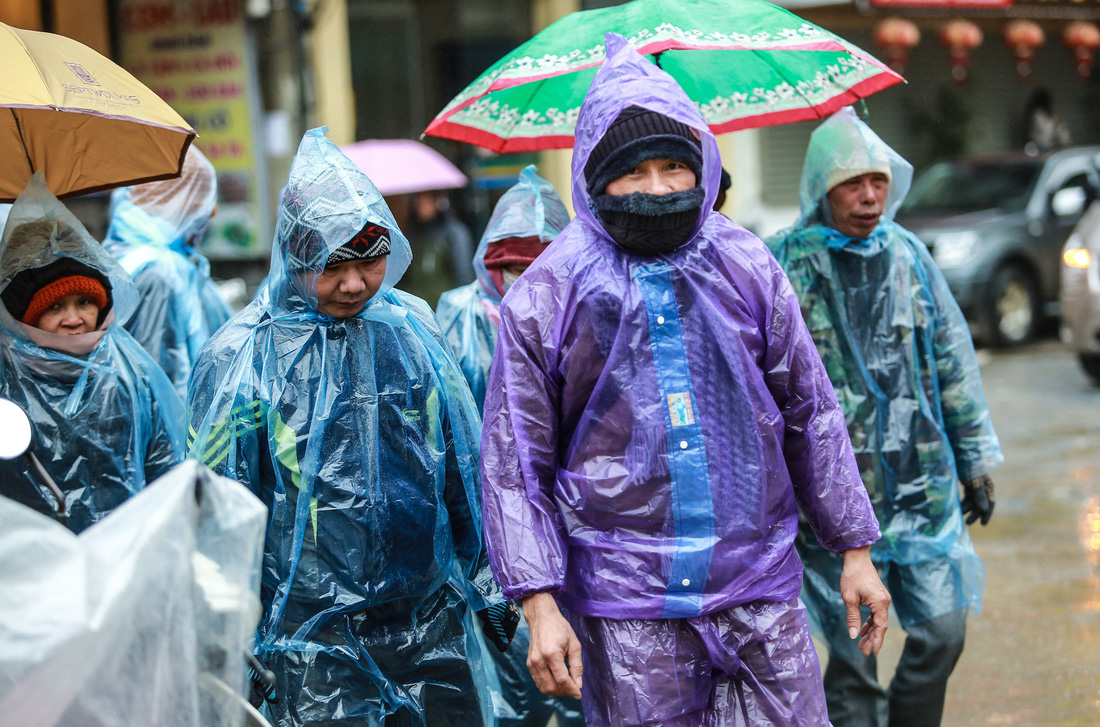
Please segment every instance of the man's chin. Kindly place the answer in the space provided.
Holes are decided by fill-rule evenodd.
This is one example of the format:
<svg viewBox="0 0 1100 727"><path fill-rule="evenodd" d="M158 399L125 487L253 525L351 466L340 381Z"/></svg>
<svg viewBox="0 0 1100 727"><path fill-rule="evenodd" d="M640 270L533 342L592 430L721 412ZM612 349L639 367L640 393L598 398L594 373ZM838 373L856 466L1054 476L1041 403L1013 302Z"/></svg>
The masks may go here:
<svg viewBox="0 0 1100 727"><path fill-rule="evenodd" d="M856 234L855 236L862 238L868 237L874 230L880 221L880 217L877 217L872 220L858 219L852 221L849 225Z"/></svg>
<svg viewBox="0 0 1100 727"><path fill-rule="evenodd" d="M367 300L349 303L330 303L319 309L321 312L334 318L346 318L355 316L366 306Z"/></svg>

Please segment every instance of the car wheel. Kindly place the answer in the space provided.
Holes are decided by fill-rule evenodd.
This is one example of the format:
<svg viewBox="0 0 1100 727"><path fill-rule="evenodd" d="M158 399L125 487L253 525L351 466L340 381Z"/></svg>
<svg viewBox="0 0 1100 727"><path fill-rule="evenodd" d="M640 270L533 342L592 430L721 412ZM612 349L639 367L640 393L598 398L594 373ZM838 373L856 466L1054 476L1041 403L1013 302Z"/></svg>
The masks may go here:
<svg viewBox="0 0 1100 727"><path fill-rule="evenodd" d="M1081 367L1084 372L1093 386L1100 387L1100 354L1078 353L1078 359Z"/></svg>
<svg viewBox="0 0 1100 727"><path fill-rule="evenodd" d="M1040 313L1037 287L1032 276L1024 268L1014 265L1000 268L991 283L986 312L986 329L992 344L1002 346L1016 346L1029 341L1037 329Z"/></svg>

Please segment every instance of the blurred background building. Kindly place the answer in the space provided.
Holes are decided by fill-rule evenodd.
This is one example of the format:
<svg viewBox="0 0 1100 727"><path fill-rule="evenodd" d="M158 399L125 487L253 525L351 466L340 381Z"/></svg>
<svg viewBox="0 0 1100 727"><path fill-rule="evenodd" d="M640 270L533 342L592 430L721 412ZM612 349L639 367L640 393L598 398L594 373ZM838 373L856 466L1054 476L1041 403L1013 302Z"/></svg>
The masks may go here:
<svg viewBox="0 0 1100 727"><path fill-rule="evenodd" d="M568 12L620 4L617 0L91 0L0 0L0 22L68 35L114 58L171 103L200 133L197 143L218 168L221 200L204 245L219 275L257 277L266 265L278 196L302 131L323 123L339 145L366 138L416 138L447 101L502 55ZM1055 115L1059 138L1080 144L1100 142L1100 96L1091 56L1100 44L1100 0L782 0L778 3L894 64L909 82L876 94L865 103L870 122L885 140L920 168L935 159L960 153L1023 149L1035 114ZM803 154L814 122L719 136L724 162L734 181L723 212L763 235L794 220ZM453 208L478 237L496 198L525 164L535 160L569 204L568 151L496 157L470 146L432 138L423 140L455 162L472 181L466 189L448 192ZM411 197L389 200L400 221L411 215ZM102 199L72 202L74 208L102 209Z"/></svg>

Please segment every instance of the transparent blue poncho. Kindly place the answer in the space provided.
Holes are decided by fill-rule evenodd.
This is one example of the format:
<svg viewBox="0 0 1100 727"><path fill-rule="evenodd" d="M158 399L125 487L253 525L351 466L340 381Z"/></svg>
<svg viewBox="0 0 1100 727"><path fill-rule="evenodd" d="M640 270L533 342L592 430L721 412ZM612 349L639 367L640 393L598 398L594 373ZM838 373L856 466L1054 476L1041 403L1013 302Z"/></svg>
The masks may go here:
<svg viewBox="0 0 1100 727"><path fill-rule="evenodd" d="M215 209L217 199L215 170L197 147L192 146L188 151L180 178L117 189L112 196L112 216L104 246L133 278L141 297L141 305L126 324L127 330L139 341L167 373L182 398L186 395L187 382L195 359L209 336L228 320L232 313L209 274L209 262L194 247Z"/></svg>
<svg viewBox="0 0 1100 727"><path fill-rule="evenodd" d="M557 192L550 183L538 175L534 164L522 169L517 183L506 191L497 202L475 254L473 264L478 280L442 294L438 304L436 316L480 408L484 403L487 382L497 340L502 294L501 286L486 267L486 255L491 246L516 238L537 238L544 250L569 222L569 215ZM545 724L555 712L560 726L583 724L577 700L547 697L539 692L526 666L530 635L525 623L521 623L507 653L489 651L500 689L493 694L498 723L503 726Z"/></svg>
<svg viewBox="0 0 1100 727"><path fill-rule="evenodd" d="M862 479L872 499L884 537L871 548L874 560L913 564L947 555L957 566L953 577L962 584L944 583L942 591L959 593L959 603L933 592L919 595L922 602L940 604L944 612L968 606L980 607L984 573L966 529L960 507L958 481L985 473L1003 460L987 407L968 325L926 247L892 219L909 189L912 167L846 107L825 121L812 135L801 182L802 215L796 225L767 240L797 292L803 314L844 411ZM866 240L848 237L828 224L827 181L836 170L864 170L886 166L890 167L890 188L879 224Z"/></svg>
<svg viewBox="0 0 1100 727"><path fill-rule="evenodd" d="M110 283L113 309L95 332L71 335L47 332L15 320L4 305L0 305L0 396L13 400L29 415L34 433L33 451L64 494L64 515L59 514L57 497L29 471L25 460L0 461L0 493L57 518L77 534L99 520L182 459L184 415L182 403L163 372L121 324L134 310L139 297L128 275L36 176L11 208L0 244L0 292L22 271L46 266L69 257L100 272ZM42 223L50 228L49 244L11 244L13 231L25 223Z"/></svg>
<svg viewBox="0 0 1100 727"><path fill-rule="evenodd" d="M408 266L411 249L376 187L316 128L303 137L281 200L267 289L211 338L199 357L189 386L190 453L214 469L248 486L270 509L261 586L264 609L258 650L280 677L279 724L309 724L343 717L373 724L402 711L417 725L432 717L423 700L442 689L467 696L454 710L456 723L477 725L492 718L479 653L466 628L467 608L480 609L496 594L481 541L477 408L426 303L392 288ZM331 254L370 222L387 228L392 243L383 284L360 313L336 319L317 311L316 282Z"/></svg>
<svg viewBox="0 0 1100 727"><path fill-rule="evenodd" d="M479 406L483 406L490 367L496 344L502 294L485 265L486 253L490 245L507 239L536 237L547 246L569 223L568 212L553 186L538 174L535 165L529 165L519 174L519 181L502 196L495 207L475 254L473 263L478 280L442 294L438 304L436 317L454 352Z"/></svg>

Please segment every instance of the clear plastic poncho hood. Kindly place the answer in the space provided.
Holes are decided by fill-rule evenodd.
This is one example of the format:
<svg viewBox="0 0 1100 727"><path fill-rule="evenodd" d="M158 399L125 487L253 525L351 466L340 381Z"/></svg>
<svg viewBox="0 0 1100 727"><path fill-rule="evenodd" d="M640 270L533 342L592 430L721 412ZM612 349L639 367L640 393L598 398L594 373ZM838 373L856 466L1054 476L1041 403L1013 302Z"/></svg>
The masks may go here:
<svg viewBox="0 0 1100 727"><path fill-rule="evenodd" d="M186 396L186 386L195 359L208 337L228 320L232 313L209 274L209 262L193 247L214 212L216 201L216 175L212 165L197 147L191 145L185 159L181 176L175 179L116 189L112 195L112 216L104 246L132 277L138 289L142 303L138 310L126 323L126 328L142 345L169 376L181 398Z"/></svg>
<svg viewBox="0 0 1100 727"><path fill-rule="evenodd" d="M126 322L137 307L139 297L131 278L89 233L79 221L49 190L40 171L31 180L9 211L0 243L0 292L4 289L17 274L27 269L45 267L63 257L72 258L100 272L110 281L115 322ZM8 243L14 229L24 223L45 221L66 226L74 231L75 235L53 235L49 246L26 246L11 248ZM14 321L4 306L0 306L0 322L15 335L22 335Z"/></svg>
<svg viewBox="0 0 1100 727"><path fill-rule="evenodd" d="M496 345L501 295L484 262L489 246L504 239L535 237L547 245L569 224L568 212L553 186L538 174L535 165L530 165L520 172L518 183L507 190L496 205L475 254L474 267L477 272L477 281L443 293L437 306L436 317L458 361L480 409L483 405L490 366Z"/></svg>
<svg viewBox="0 0 1100 727"><path fill-rule="evenodd" d="M481 289L487 297L499 303L502 296L490 276L484 262L488 247L496 242L510 238L536 237L547 245L569 224L569 215L558 193L549 182L537 174L537 166L529 165L520 172L518 182L505 192L495 206L474 256L474 266Z"/></svg>
<svg viewBox="0 0 1100 727"><path fill-rule="evenodd" d="M841 109L824 121L812 134L805 160L799 190L801 214L798 224L804 225L811 221L824 221L823 214L827 212L827 181L836 169L856 171L885 166L890 168L891 182L881 221L892 221L910 188L913 175L913 167L881 139L868 125L858 118L854 109L849 106Z"/></svg>
<svg viewBox="0 0 1100 727"><path fill-rule="evenodd" d="M325 136L326 127L309 130L301 141L287 184L282 191L268 280L269 306L272 311L294 311L301 314L318 315L315 281L324 268L330 254L354 236L369 222L385 227L390 233L391 251L387 258L387 268L383 284L364 310L389 293L408 268L411 258L411 247L375 185Z"/></svg>
<svg viewBox="0 0 1100 727"><path fill-rule="evenodd" d="M241 709L226 701L219 688L247 696L245 653L250 647L260 609L256 595L264 518L264 507L240 486L188 462L177 467L79 537L20 504L0 498L0 652L0 727L87 727L91 725L181 727L238 727ZM196 501L196 485L201 486L201 505Z"/></svg>
<svg viewBox="0 0 1100 727"><path fill-rule="evenodd" d="M462 622L468 604L478 609L496 595L481 543L477 408L426 303L391 288L409 263L409 247L376 187L316 128L303 138L282 197L267 290L212 337L198 360L189 388L190 454L253 490L270 509L261 586L264 610L258 648L280 677L280 721L294 724L354 713L369 721L404 710L417 716L417 694L456 663L470 664L479 677L464 686L469 694L485 692L479 652L469 650ZM358 233L368 221L389 229L392 249L382 290L354 317L334 318L317 311L314 283L331 252ZM399 683L378 661L381 651L415 643L423 646L405 654L405 672L416 685ZM455 723L479 724L483 716L458 714Z"/></svg>
<svg viewBox="0 0 1100 727"><path fill-rule="evenodd" d="M197 147L191 146L184 160L181 174L178 178L119 188L112 192L111 201L112 227L120 227L119 241L124 244L142 243L167 247L191 246L194 238L203 230L214 213L217 201L217 186L215 168Z"/></svg>
<svg viewBox="0 0 1100 727"><path fill-rule="evenodd" d="M884 536L872 549L873 559L913 565L947 556L953 567L940 571L942 580L931 579L895 599L898 612L907 624L915 613L928 619L959 608L980 609L985 574L964 524L959 501L958 480L986 473L1003 460L984 396L969 327L946 282L924 244L890 218L908 190L910 167L847 108L829 119L811 136L802 187L816 195L836 160L890 159L894 177L884 218L866 240L846 237L813 213L767 241L801 300L801 309L844 411L863 483L871 497Z"/></svg>
<svg viewBox="0 0 1100 727"><path fill-rule="evenodd" d="M793 546L800 503L829 548L839 550L873 543L879 532L852 458L843 418L784 275L759 239L711 210L722 174L715 139L691 101L671 77L633 51L621 37L608 34L607 53L579 113L572 166L576 218L516 282L502 303L500 335L488 386L482 447L487 542L496 576L510 598L552 591L573 614L616 619L652 619L696 616L763 599L780 600L797 597L802 570ZM690 240L674 251L654 257L635 256L613 243L589 207L583 171L588 155L620 111L633 104L681 121L699 132L703 154L704 211Z"/></svg>
<svg viewBox="0 0 1100 727"><path fill-rule="evenodd" d="M0 395L15 401L29 416L35 436L34 451L64 493L67 525L77 533L103 517L181 459L183 446L183 405L163 372L119 323L134 312L138 295L128 275L48 189L40 175L36 175L11 209L0 244L0 293L23 270L42 267L68 257L99 271L110 283L113 313L96 332L70 336L37 330L15 320L4 305L0 305ZM0 492L44 513L55 513L57 503L53 494L32 475L25 460L0 461ZM21 224L33 222L53 226L48 242L30 241L13 248L11 235Z"/></svg>

